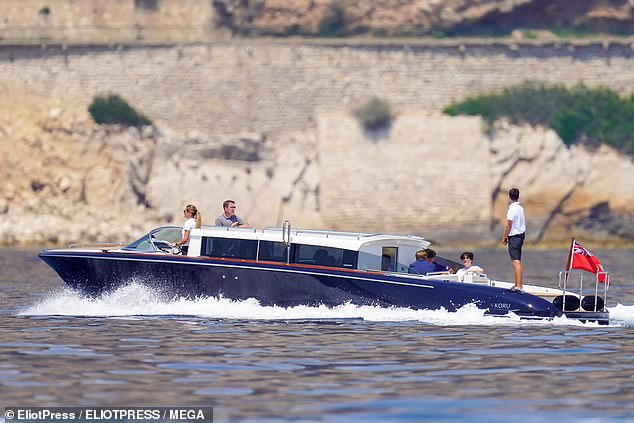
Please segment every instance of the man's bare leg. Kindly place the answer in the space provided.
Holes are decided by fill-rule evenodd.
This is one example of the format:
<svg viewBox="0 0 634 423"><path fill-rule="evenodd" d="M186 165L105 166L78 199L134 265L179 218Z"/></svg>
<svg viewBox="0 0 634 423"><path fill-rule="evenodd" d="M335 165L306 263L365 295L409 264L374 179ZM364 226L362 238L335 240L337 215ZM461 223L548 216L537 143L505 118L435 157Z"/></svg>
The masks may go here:
<svg viewBox="0 0 634 423"><path fill-rule="evenodd" d="M512 260L513 268L514 266L515 280L515 286L520 289L522 289L522 276L523 272L522 265L520 260Z"/></svg>

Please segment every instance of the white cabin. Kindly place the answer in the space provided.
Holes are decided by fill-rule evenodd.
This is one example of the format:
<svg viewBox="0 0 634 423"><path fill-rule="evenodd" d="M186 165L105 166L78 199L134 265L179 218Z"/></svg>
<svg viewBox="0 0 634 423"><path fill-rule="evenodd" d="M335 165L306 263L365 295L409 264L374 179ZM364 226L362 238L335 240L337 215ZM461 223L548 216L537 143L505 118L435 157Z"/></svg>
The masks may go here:
<svg viewBox="0 0 634 423"><path fill-rule="evenodd" d="M224 257L251 260L309 264L353 269L386 271L407 273L410 265L415 259L416 251L426 248L431 244L423 238L412 235L393 235L317 230L291 229L289 224L282 228L269 228L263 229L205 226L191 231L188 256Z"/></svg>

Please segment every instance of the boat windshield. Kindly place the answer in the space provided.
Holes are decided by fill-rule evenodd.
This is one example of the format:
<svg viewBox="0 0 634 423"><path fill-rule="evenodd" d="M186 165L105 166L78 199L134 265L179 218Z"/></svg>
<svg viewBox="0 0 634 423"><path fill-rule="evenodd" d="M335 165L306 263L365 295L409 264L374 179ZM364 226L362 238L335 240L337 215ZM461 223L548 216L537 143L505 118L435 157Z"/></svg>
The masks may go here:
<svg viewBox="0 0 634 423"><path fill-rule="evenodd" d="M180 227L172 226L167 227L162 227L155 229L123 248L123 250L142 251L147 251L152 252L161 250L161 248L180 240L182 235Z"/></svg>

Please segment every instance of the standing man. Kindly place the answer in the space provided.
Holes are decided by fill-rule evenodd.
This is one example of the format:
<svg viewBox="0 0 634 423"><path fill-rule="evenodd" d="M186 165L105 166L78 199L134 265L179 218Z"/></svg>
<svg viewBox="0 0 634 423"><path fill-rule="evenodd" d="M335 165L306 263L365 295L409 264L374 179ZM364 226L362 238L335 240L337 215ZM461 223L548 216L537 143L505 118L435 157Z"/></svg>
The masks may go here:
<svg viewBox="0 0 634 423"><path fill-rule="evenodd" d="M514 268L515 278L515 286L511 288L512 290L522 292L522 275L523 271L521 261L522 246L524 242L526 229L524 211L519 202L520 189L514 188L509 189L509 198L511 202L508 209L507 216L507 221L502 241L503 245L508 245L508 252Z"/></svg>
<svg viewBox="0 0 634 423"><path fill-rule="evenodd" d="M227 200L223 202L223 208L224 212L218 216L215 220L215 226L236 227L240 227L247 228L251 227L244 220L235 214L236 206L235 201L231 200Z"/></svg>

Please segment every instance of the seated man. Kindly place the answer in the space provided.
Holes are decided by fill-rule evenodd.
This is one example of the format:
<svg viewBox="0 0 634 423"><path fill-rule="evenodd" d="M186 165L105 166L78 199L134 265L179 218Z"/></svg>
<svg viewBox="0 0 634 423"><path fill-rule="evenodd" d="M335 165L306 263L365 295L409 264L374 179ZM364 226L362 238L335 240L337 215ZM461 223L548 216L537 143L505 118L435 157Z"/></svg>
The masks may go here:
<svg viewBox="0 0 634 423"><path fill-rule="evenodd" d="M215 221L215 226L235 227L250 228L249 224L240 217L235 214L236 206L235 201L231 200L227 200L223 202L223 208L224 212L217 217Z"/></svg>
<svg viewBox="0 0 634 423"><path fill-rule="evenodd" d="M427 261L426 250L418 250L415 255L417 260L409 265L409 273L425 275L428 273L435 272L435 267L433 263Z"/></svg>
<svg viewBox="0 0 634 423"><path fill-rule="evenodd" d="M435 261L436 253L433 249L428 248L424 250L426 254L426 257L427 261L433 264L435 268L434 272L446 272L453 273L453 270L448 266L440 264Z"/></svg>
<svg viewBox="0 0 634 423"><path fill-rule="evenodd" d="M474 256L473 252L465 251L459 256L464 265L463 269L459 269L456 273L458 277L459 281L464 281L465 275L468 273L481 273L485 271L479 266L473 264Z"/></svg>
<svg viewBox="0 0 634 423"><path fill-rule="evenodd" d="M313 255L313 260L314 264L322 265L326 265L327 264L328 252L324 249L317 249Z"/></svg>
<svg viewBox="0 0 634 423"><path fill-rule="evenodd" d="M392 263L391 256L388 254L383 254L381 260L381 270L384 271L388 271L392 270L390 268Z"/></svg>

